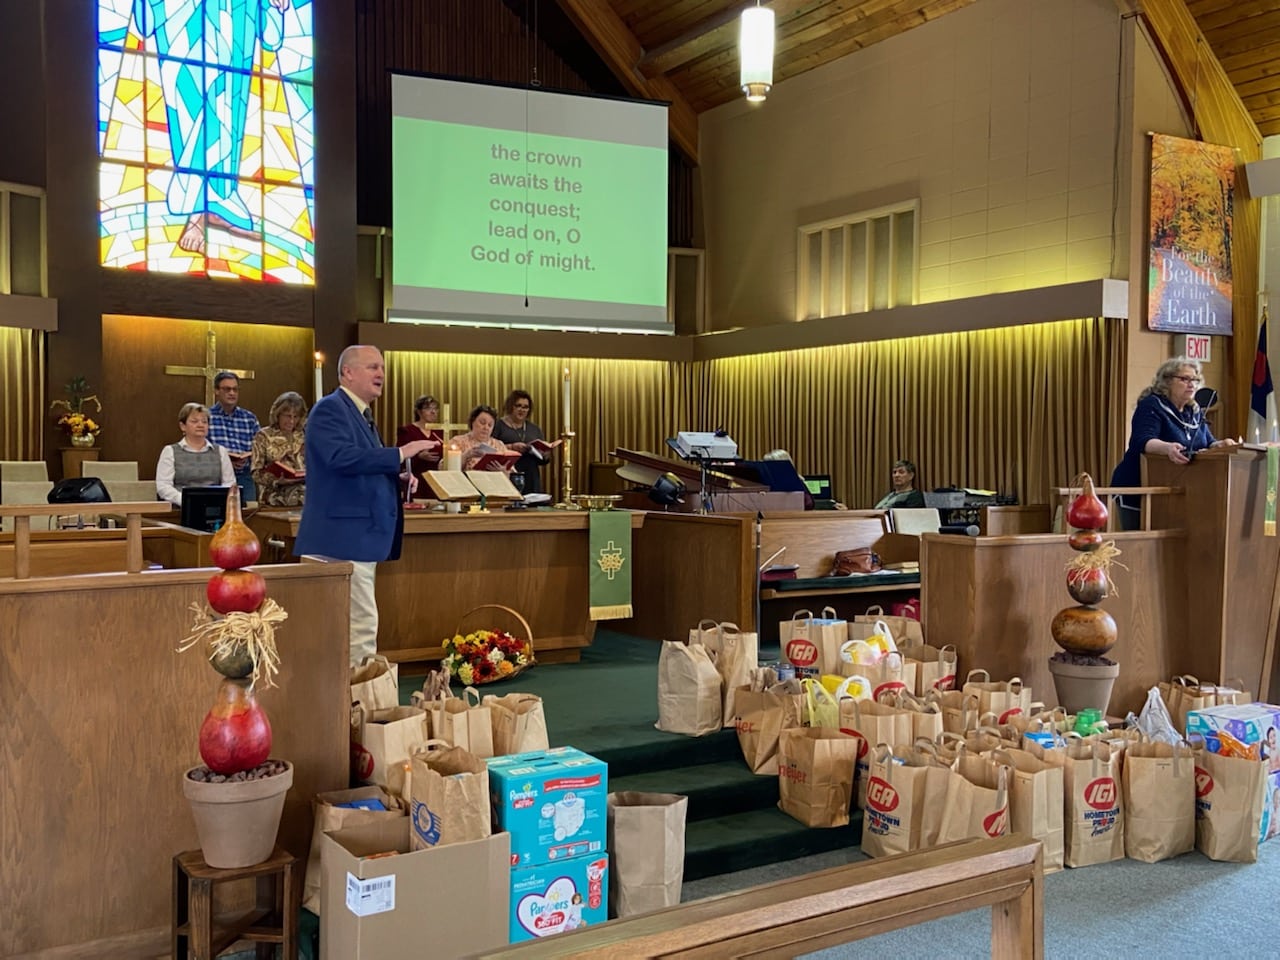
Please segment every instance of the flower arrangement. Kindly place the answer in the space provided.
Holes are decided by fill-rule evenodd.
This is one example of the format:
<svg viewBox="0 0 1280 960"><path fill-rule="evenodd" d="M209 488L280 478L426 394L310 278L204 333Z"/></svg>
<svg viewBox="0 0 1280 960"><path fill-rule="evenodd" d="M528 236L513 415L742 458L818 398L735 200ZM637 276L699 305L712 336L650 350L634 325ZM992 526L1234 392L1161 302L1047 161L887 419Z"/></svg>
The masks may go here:
<svg viewBox="0 0 1280 960"><path fill-rule="evenodd" d="M464 635L458 634L443 641L444 657L441 664L465 685L469 686L491 682L512 676L534 663L533 652L530 643L501 630L476 630Z"/></svg>
<svg viewBox="0 0 1280 960"><path fill-rule="evenodd" d="M97 422L81 413L68 413L63 415L58 419L57 424L69 437L82 437L86 436L95 437L99 434L101 428Z"/></svg>
<svg viewBox="0 0 1280 960"><path fill-rule="evenodd" d="M68 398L52 401L49 412L64 411L57 421L57 425L62 429L67 436L75 438L98 437L101 426L86 414L85 407L92 402L94 411L100 414L102 407L96 394L91 393L85 377L78 376L69 381L64 388Z"/></svg>

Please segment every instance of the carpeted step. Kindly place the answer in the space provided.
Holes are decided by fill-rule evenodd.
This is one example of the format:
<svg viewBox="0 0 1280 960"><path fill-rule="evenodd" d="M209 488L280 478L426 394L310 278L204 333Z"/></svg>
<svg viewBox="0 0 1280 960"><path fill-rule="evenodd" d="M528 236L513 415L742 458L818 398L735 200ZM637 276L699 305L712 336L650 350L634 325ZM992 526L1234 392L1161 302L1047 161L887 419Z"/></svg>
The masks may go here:
<svg viewBox="0 0 1280 960"><path fill-rule="evenodd" d="M632 724L620 724L615 728L603 727L597 730L580 731L572 745L608 764L611 790L615 779L642 773L696 765L736 761L745 768L735 730L730 729L696 738L661 732L651 727L647 730Z"/></svg>
<svg viewBox="0 0 1280 960"><path fill-rule="evenodd" d="M824 829L810 829L775 807L691 822L687 824L684 881L690 881L837 849L858 846L861 838L861 811L853 811L850 824L844 827Z"/></svg>
<svg viewBox="0 0 1280 960"><path fill-rule="evenodd" d="M656 770L619 777L610 777L610 791L631 791L688 795L687 822L730 815L747 811L775 807L779 797L777 777L754 776L741 759Z"/></svg>

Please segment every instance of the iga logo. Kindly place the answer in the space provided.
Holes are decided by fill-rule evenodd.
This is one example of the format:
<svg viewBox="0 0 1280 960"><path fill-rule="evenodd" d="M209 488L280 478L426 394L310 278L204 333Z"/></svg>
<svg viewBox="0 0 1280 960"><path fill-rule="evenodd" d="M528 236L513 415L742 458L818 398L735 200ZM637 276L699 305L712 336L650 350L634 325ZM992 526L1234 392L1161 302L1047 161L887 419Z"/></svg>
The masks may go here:
<svg viewBox="0 0 1280 960"><path fill-rule="evenodd" d="M789 661L796 666L805 667L811 666L818 661L818 649L814 644L806 639L797 638L788 642L786 649L786 656Z"/></svg>
<svg viewBox="0 0 1280 960"><path fill-rule="evenodd" d="M872 777L868 783L866 797L867 806L877 811L884 813L892 812L899 804L899 795L893 786L879 777Z"/></svg>
<svg viewBox="0 0 1280 960"><path fill-rule="evenodd" d="M1205 797L1214 789L1214 781L1208 772L1204 769L1200 767L1195 767L1196 793L1197 797Z"/></svg>
<svg viewBox="0 0 1280 960"><path fill-rule="evenodd" d="M900 681L887 681L874 689L872 699L878 701L882 693L889 692L895 693L906 690L906 684Z"/></svg>
<svg viewBox="0 0 1280 960"><path fill-rule="evenodd" d="M1093 781L1086 786L1083 792L1083 797L1086 803L1095 810L1105 810L1113 808L1116 802L1116 785L1114 779L1109 777L1104 777Z"/></svg>
<svg viewBox="0 0 1280 960"><path fill-rule="evenodd" d="M995 838L1004 837L1008 828L1008 808L1005 807L987 816L983 822L983 829L988 836Z"/></svg>
<svg viewBox="0 0 1280 960"><path fill-rule="evenodd" d="M858 739L858 744L856 758L857 762L865 759L869 749L867 739L854 729L840 727L840 732Z"/></svg>
<svg viewBox="0 0 1280 960"><path fill-rule="evenodd" d="M1023 712L1019 706L1006 711L998 717L998 725L1002 725L1008 723L1011 718L1022 714Z"/></svg>

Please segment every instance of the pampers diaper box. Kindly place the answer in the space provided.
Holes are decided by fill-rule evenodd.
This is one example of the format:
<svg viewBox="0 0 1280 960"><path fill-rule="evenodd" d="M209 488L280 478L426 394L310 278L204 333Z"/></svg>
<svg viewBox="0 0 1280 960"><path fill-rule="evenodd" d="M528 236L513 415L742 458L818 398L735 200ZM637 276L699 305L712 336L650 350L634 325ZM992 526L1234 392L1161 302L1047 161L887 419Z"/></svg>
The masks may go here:
<svg viewBox="0 0 1280 960"><path fill-rule="evenodd" d="M608 910L608 855L602 853L595 856L578 857L560 862L513 868L511 872L511 911L509 935L512 944L606 922Z"/></svg>
<svg viewBox="0 0 1280 960"><path fill-rule="evenodd" d="M497 829L510 833L512 867L559 863L573 858L603 854L606 847L607 821L607 764L572 747L559 748L488 758L491 800Z"/></svg>
<svg viewBox="0 0 1280 960"><path fill-rule="evenodd" d="M1262 762L1266 766L1267 774L1259 839L1260 843L1280 834L1280 706L1259 702L1251 704L1224 705L1188 712L1186 723L1188 738L1202 737L1208 751Z"/></svg>

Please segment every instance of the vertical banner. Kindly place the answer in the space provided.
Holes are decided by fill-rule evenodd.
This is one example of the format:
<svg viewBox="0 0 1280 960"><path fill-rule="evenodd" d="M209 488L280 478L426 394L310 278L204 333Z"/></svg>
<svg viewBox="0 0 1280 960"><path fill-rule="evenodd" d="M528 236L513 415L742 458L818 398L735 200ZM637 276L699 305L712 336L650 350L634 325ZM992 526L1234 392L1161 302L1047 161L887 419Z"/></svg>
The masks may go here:
<svg viewBox="0 0 1280 960"><path fill-rule="evenodd" d="M1232 335L1232 266L1231 247L1235 162L1233 148L1157 134L1152 137L1148 289L1148 327L1154 331L1224 335Z"/></svg>

